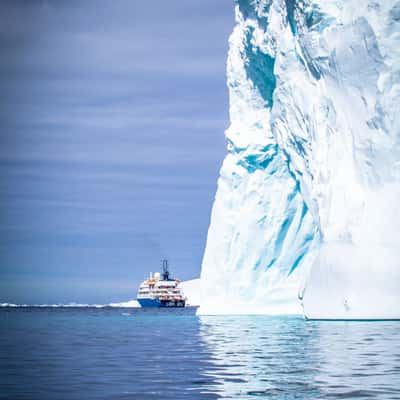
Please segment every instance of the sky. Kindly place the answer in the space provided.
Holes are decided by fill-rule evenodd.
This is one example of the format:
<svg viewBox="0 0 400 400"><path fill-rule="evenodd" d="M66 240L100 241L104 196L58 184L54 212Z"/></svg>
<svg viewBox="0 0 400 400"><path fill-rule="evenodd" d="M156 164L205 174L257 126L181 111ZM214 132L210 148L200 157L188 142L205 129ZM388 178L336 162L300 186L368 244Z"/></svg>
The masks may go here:
<svg viewBox="0 0 400 400"><path fill-rule="evenodd" d="M102 1L3 1L0 6L0 172L0 303L48 304L73 302L103 304L135 298L138 284L151 272L159 270L161 258L168 257L173 275L185 281L199 276L219 171L226 151L224 132L229 123L225 68L229 36L234 24L234 5L232 0Z"/></svg>

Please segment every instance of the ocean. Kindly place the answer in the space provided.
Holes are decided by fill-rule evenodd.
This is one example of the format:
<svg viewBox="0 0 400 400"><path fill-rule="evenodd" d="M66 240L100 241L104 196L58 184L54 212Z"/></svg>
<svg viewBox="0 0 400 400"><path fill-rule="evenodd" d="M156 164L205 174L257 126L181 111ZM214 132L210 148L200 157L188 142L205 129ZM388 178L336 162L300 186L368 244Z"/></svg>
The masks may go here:
<svg viewBox="0 0 400 400"><path fill-rule="evenodd" d="M2 307L0 311L0 399L14 400L19 399L80 399L138 399L255 399L348 399L353 398L400 399L400 322L315 322L305 321L300 317L240 316L196 316L193 309L136 309L75 307L65 308L16 308Z"/></svg>

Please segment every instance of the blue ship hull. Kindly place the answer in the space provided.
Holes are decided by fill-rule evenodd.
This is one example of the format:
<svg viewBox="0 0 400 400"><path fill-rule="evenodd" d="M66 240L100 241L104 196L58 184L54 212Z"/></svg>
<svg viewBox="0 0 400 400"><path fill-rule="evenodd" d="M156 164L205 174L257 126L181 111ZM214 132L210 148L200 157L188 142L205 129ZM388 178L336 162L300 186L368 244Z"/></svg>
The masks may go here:
<svg viewBox="0 0 400 400"><path fill-rule="evenodd" d="M156 299L137 299L137 300L141 307L160 307L160 301Z"/></svg>
<svg viewBox="0 0 400 400"><path fill-rule="evenodd" d="M158 299L152 299L148 298L150 299L137 299L137 300L141 307L159 307L157 308L164 307L185 307L185 303L184 301L174 302L169 302L161 301Z"/></svg>

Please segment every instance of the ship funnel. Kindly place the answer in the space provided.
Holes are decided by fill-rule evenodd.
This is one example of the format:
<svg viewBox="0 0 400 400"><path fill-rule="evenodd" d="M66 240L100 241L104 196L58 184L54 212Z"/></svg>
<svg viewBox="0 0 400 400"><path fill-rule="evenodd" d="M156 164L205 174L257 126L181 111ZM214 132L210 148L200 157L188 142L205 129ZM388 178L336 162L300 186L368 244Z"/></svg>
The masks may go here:
<svg viewBox="0 0 400 400"><path fill-rule="evenodd" d="M162 262L162 274L163 280L169 281L169 274L168 261L167 259L163 259Z"/></svg>

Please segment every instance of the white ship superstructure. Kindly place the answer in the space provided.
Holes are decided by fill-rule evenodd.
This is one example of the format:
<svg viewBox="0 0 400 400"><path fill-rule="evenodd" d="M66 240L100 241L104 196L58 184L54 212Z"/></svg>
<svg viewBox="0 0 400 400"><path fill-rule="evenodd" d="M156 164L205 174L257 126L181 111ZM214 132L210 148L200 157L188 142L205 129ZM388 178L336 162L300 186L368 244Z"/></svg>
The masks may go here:
<svg viewBox="0 0 400 400"><path fill-rule="evenodd" d="M150 273L150 277L140 284L137 296L137 300L142 307L185 307L186 300L179 285L180 283L179 279L173 279L169 277L168 262L167 260L163 260L163 270L162 274L158 273Z"/></svg>

